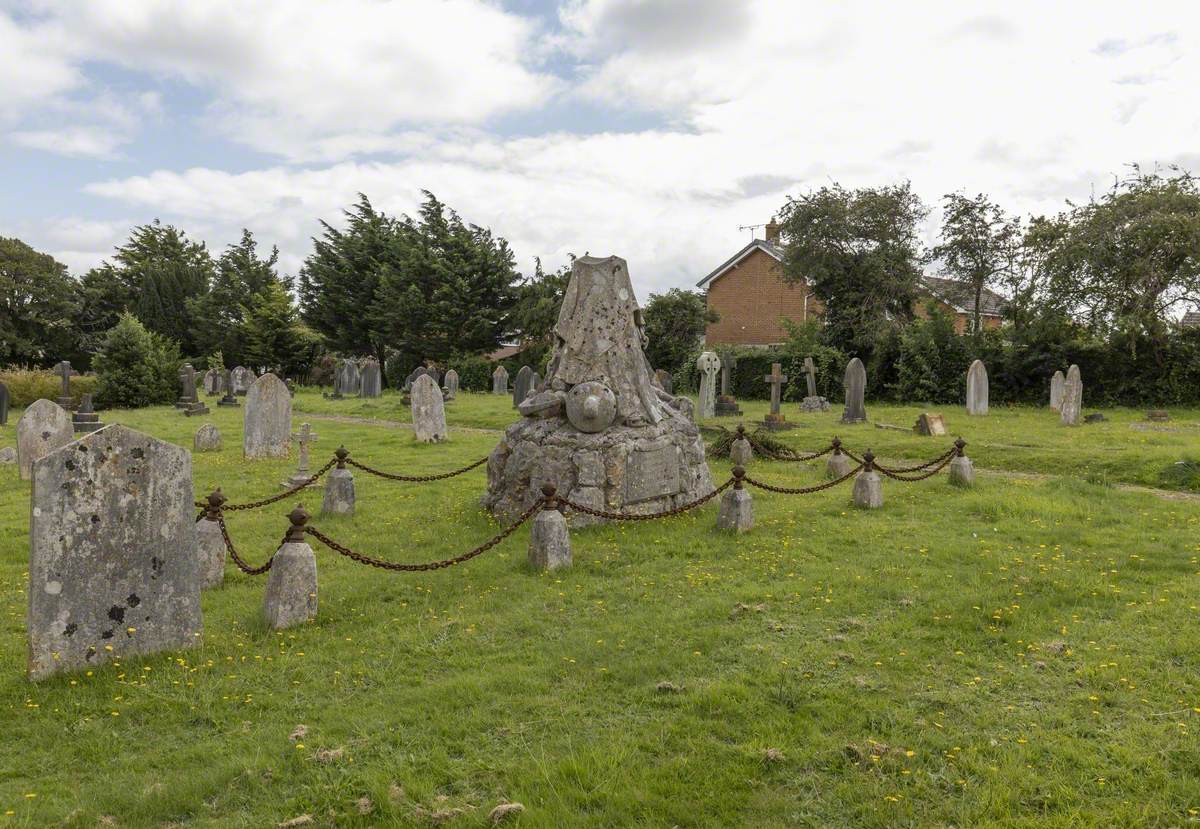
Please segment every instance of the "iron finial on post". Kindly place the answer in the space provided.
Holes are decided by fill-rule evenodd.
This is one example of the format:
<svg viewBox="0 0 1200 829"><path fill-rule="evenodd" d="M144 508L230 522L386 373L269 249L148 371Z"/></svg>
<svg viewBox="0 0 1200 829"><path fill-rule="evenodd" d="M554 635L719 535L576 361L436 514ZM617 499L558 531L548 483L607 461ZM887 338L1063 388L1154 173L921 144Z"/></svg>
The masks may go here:
<svg viewBox="0 0 1200 829"><path fill-rule="evenodd" d="M548 482L541 485L541 490L546 509L561 511L562 507L561 499L557 498L557 488L555 484Z"/></svg>
<svg viewBox="0 0 1200 829"><path fill-rule="evenodd" d="M864 467L865 471L872 471L874 468L874 463L875 457L873 453L869 448L863 454Z"/></svg>
<svg viewBox="0 0 1200 829"><path fill-rule="evenodd" d="M305 534L306 525L310 517L310 515L301 504L298 504L287 516L290 522L290 525L286 537L286 543L303 543Z"/></svg>
<svg viewBox="0 0 1200 829"><path fill-rule="evenodd" d="M732 473L734 480L733 488L739 490L744 489L744 480L746 472L743 466L738 465L732 468Z"/></svg>
<svg viewBox="0 0 1200 829"><path fill-rule="evenodd" d="M965 457L965 451L966 441L959 437L958 437L954 444L956 451L956 455L959 457Z"/></svg>
<svg viewBox="0 0 1200 829"><path fill-rule="evenodd" d="M835 436L831 443L834 455L841 455L842 453L841 448L842 444L839 437Z"/></svg>
<svg viewBox="0 0 1200 829"><path fill-rule="evenodd" d="M345 462L350 453L342 444L334 453L337 460L337 469L345 469Z"/></svg>
<svg viewBox="0 0 1200 829"><path fill-rule="evenodd" d="M207 496L206 519L214 521L218 520L223 505L227 500L219 487Z"/></svg>
<svg viewBox="0 0 1200 829"><path fill-rule="evenodd" d="M743 438L745 435L745 429L744 424L739 423L736 429L739 438Z"/></svg>

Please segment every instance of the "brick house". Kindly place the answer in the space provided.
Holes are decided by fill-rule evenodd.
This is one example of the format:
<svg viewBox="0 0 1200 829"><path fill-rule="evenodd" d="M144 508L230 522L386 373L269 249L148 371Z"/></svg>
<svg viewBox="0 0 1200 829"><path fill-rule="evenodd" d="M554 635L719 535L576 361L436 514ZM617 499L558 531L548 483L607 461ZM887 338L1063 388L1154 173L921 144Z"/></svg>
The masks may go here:
<svg viewBox="0 0 1200 829"><path fill-rule="evenodd" d="M720 319L706 327L705 342L711 345L739 345L768 346L782 343L788 338L780 320L786 318L798 323L821 317L825 308L806 281L786 282L782 277L783 250L779 243L779 225L773 220L766 225L766 238L753 240L697 283L697 287L705 290L708 307L718 312ZM914 309L916 316L927 317L926 306L930 298L955 319L955 330L960 334L969 330L972 317L973 297L970 290L958 281L927 276L922 279L922 298ZM1004 298L986 289L982 298L981 320L985 329L998 327L1002 322Z"/></svg>

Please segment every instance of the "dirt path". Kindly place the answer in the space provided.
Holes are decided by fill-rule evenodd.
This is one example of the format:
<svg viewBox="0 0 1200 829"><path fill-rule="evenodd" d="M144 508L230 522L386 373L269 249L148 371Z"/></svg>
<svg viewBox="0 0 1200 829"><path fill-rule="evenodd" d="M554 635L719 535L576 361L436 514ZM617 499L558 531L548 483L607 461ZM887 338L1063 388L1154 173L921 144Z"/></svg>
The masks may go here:
<svg viewBox="0 0 1200 829"><path fill-rule="evenodd" d="M296 412L294 419L302 420L318 420L342 423L384 427L389 428L412 430L412 424L390 420L369 418L345 415L331 415L303 412ZM455 425L451 427L454 431L476 434L502 434L502 430L459 426Z"/></svg>

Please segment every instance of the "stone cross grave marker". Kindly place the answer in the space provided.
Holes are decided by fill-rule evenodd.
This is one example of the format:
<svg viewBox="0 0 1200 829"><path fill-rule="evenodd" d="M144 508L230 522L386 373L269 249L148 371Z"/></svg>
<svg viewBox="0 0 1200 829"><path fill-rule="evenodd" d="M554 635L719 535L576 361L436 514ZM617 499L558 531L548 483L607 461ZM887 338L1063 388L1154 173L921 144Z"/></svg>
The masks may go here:
<svg viewBox="0 0 1200 829"><path fill-rule="evenodd" d="M109 425L41 458L34 465L31 503L28 607L29 677L36 680L64 671L94 667L114 659L200 645L201 630L200 577L193 512L194 494L190 453L185 449L119 425Z"/></svg>
<svg viewBox="0 0 1200 829"><path fill-rule="evenodd" d="M291 437L291 399L285 384L273 374L267 373L257 379L247 392L244 413L243 448L246 459L288 457Z"/></svg>
<svg viewBox="0 0 1200 829"><path fill-rule="evenodd" d="M773 415L779 415L781 410L782 386L788 381L788 377L781 373L781 363L772 363L771 374L764 376L764 380L771 386L770 397L770 413Z"/></svg>
<svg viewBox="0 0 1200 829"><path fill-rule="evenodd" d="M698 417L703 418L710 418L715 417L716 388L717 375L720 370L721 363L717 354L708 350L701 354L697 362L697 367L700 372L699 405Z"/></svg>
<svg viewBox="0 0 1200 829"><path fill-rule="evenodd" d="M61 387L60 396L57 401L58 405L65 409L70 409L73 404L70 389L70 379L73 372L71 365L69 361L64 360L57 364L55 371L61 377Z"/></svg>
<svg viewBox="0 0 1200 829"><path fill-rule="evenodd" d="M841 419L842 423L855 423L867 421L865 406L866 372L862 362L858 357L854 357L848 362L844 377L845 406L843 415Z"/></svg>
<svg viewBox="0 0 1200 829"><path fill-rule="evenodd" d="M720 382L720 394L725 396L730 395L731 379L731 374L732 370L735 366L735 359L731 354L727 354L721 357Z"/></svg>
<svg viewBox="0 0 1200 829"><path fill-rule="evenodd" d="M310 451L310 444L317 442L319 436L313 432L309 423L305 422L301 424L299 431L291 435L292 440L298 444L298 466L296 472L281 485L287 488L292 488L305 483L311 475L309 471Z"/></svg>
<svg viewBox="0 0 1200 829"><path fill-rule="evenodd" d="M979 416L987 415L989 407L989 390L988 377L985 365L981 360L976 359L971 364L968 370L966 380L966 407L968 415Z"/></svg>

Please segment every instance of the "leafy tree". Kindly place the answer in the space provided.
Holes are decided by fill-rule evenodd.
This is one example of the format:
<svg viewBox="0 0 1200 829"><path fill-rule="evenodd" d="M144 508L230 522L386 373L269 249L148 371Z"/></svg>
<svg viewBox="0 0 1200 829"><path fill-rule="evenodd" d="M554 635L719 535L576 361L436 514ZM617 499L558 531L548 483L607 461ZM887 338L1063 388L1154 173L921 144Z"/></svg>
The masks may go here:
<svg viewBox="0 0 1200 829"><path fill-rule="evenodd" d="M246 355L245 322L248 308L260 296L277 293L276 288L290 289L290 283L277 275L278 249L274 247L266 258L259 258L255 239L249 230L243 229L240 243L229 245L216 263L210 291L187 301L194 338L200 353L219 351L235 365L254 361Z"/></svg>
<svg viewBox="0 0 1200 829"><path fill-rule="evenodd" d="M823 335L826 343L869 360L880 338L911 318L920 275L921 248L917 229L927 212L908 182L892 186L847 190L837 184L789 200L781 212L781 231L784 242L783 278L790 281L806 280L825 306Z"/></svg>
<svg viewBox="0 0 1200 829"><path fill-rule="evenodd" d="M125 312L105 337L92 363L97 377L97 403L104 407L132 408L170 402L177 396L178 370L181 363L177 344L173 340L151 332L133 315Z"/></svg>
<svg viewBox="0 0 1200 829"><path fill-rule="evenodd" d="M1191 174L1175 169L1171 174L1147 173L1135 167L1131 175L1116 182L1109 192L1042 223L1046 293L1081 315L1093 332L1112 332L1123 339L1131 357L1136 357L1139 340L1145 337L1159 366L1164 362L1171 312L1178 308L1200 303L1200 188Z"/></svg>
<svg viewBox="0 0 1200 829"><path fill-rule="evenodd" d="M540 258L535 258L535 273L517 287L515 302L511 310L510 319L513 332L523 344L552 344L553 329L557 322L560 309L571 274L571 266L567 265L552 273L545 273Z"/></svg>
<svg viewBox="0 0 1200 829"><path fill-rule="evenodd" d="M164 225L156 220L151 224L134 227L128 242L116 249L114 271L130 296L130 310L150 331L179 340L185 352L189 354L203 353L193 335L192 318L188 308L189 301L207 293L213 271L213 263L204 244L190 241L182 231L170 225Z"/></svg>
<svg viewBox="0 0 1200 829"><path fill-rule="evenodd" d="M76 322L82 350L92 353L98 350L109 330L119 322L121 314L133 308L134 291L126 282L119 271L109 263L104 263L86 272L77 285L78 307Z"/></svg>
<svg viewBox="0 0 1200 829"><path fill-rule="evenodd" d="M0 363L25 362L47 364L67 356L73 351L75 339L72 317L77 307L74 284L67 272L67 267L48 254L38 252L19 239L0 237Z"/></svg>
<svg viewBox="0 0 1200 829"><path fill-rule="evenodd" d="M647 338L646 355L653 367L666 369L674 373L689 358L705 332L706 325L719 320L719 314L708 308L705 296L700 293L676 288L661 294L651 294L643 311Z"/></svg>
<svg viewBox="0 0 1200 829"><path fill-rule="evenodd" d="M949 276L970 286L974 300L970 331L976 333L981 332L981 307L983 291L999 282L1014 267L1021 240L1019 221L1008 216L1001 207L990 201L983 193L971 198L952 192L944 197L941 242L930 251L931 259L940 261Z"/></svg>
<svg viewBox="0 0 1200 829"><path fill-rule="evenodd" d="M311 360L312 338L300 322L291 297L280 282L268 281L251 299L240 327L240 337L244 344L242 355L245 363L258 366L268 366L284 374L297 373Z"/></svg>

